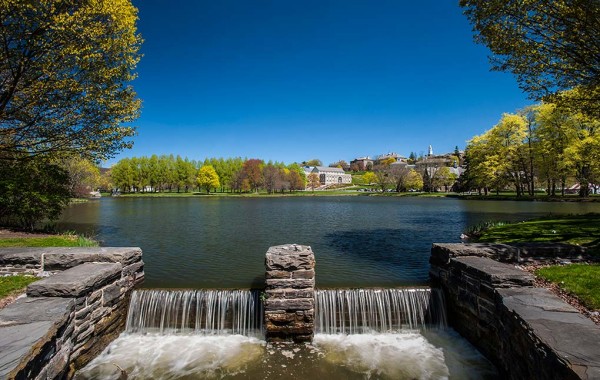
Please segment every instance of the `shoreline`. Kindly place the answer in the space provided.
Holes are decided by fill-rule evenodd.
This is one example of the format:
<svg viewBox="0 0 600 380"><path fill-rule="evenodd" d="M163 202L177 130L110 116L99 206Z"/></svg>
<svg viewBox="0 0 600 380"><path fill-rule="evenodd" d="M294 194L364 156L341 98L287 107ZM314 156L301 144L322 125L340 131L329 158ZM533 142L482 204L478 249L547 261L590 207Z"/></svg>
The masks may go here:
<svg viewBox="0 0 600 380"><path fill-rule="evenodd" d="M600 202L600 195L597 195L585 198L581 198L575 195L562 197L534 196L496 195L465 195L458 193L426 193L404 192L400 193L392 192L387 193L375 192L368 192L341 190L325 191L324 190L312 192L276 193L269 194L267 193L225 193L218 192L209 194L196 192L180 193L173 192L149 193L128 193L119 195L113 198L175 198L180 197L233 198L270 198L293 197L321 197L344 196L381 197L398 197L402 198L406 197L423 198L451 198L465 200L488 201L508 201L531 202L576 202L589 203Z"/></svg>

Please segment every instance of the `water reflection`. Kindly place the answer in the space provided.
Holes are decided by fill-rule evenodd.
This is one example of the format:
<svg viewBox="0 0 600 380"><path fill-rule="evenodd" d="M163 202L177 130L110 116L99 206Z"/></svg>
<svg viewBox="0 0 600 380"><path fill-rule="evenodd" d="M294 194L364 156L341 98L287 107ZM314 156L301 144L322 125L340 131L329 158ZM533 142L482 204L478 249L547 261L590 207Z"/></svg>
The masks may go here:
<svg viewBox="0 0 600 380"><path fill-rule="evenodd" d="M145 287L190 288L249 288L258 283L264 274L264 254L269 246L288 243L312 245L317 261L317 286L322 287L387 287L407 285L425 285L428 280L428 260L432 242L458 242L460 234L469 226L488 220L503 220L514 221L549 214L600 212L600 203L570 203L467 201L455 199L437 199L366 197L240 198L190 197L181 198L107 198L82 204L74 204L65 211L59 226L95 236L106 246L139 246L143 249L146 273Z"/></svg>

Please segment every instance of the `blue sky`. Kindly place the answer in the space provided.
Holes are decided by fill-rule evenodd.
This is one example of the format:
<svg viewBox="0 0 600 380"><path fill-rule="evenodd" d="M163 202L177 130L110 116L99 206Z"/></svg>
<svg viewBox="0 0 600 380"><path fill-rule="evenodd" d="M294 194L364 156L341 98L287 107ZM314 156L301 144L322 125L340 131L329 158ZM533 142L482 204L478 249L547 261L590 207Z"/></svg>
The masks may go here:
<svg viewBox="0 0 600 380"><path fill-rule="evenodd" d="M457 144L462 150L467 140L493 126L504 112L512 112L531 103L518 87L512 75L489 71L487 48L473 43L471 27L455 0L390 1L348 0L161 0L132 0L139 10L138 28L145 40L142 50L144 56L138 67L139 76L133 84L143 102L142 115L134 124L138 127L134 148L123 152L107 164L124 157L174 153L193 159L238 156L290 162L319 158L326 164L342 159L348 161L357 156L396 152L404 155L425 152L430 143L436 153L452 151Z"/></svg>

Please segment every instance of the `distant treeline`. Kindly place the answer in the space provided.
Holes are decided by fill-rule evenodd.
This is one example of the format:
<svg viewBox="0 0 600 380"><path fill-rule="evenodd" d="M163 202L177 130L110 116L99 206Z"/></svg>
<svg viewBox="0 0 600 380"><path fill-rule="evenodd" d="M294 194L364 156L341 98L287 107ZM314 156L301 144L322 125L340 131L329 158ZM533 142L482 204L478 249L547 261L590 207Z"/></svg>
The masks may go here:
<svg viewBox="0 0 600 380"><path fill-rule="evenodd" d="M256 191L263 189L270 193L278 191L285 192L305 189L306 183L306 177L300 165L294 163L289 165L279 162L265 162L259 159L226 158L212 158L201 161L190 160L181 156L165 155L153 155L149 157L137 157L121 159L109 172L112 187L124 192L184 192L197 191L243 192Z"/></svg>

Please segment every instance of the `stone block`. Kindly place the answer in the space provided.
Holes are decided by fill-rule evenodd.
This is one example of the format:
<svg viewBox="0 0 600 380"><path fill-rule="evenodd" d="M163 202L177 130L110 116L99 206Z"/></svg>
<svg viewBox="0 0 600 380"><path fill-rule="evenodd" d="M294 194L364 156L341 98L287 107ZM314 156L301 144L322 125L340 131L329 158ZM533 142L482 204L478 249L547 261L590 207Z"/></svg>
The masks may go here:
<svg viewBox="0 0 600 380"><path fill-rule="evenodd" d="M96 301L100 300L100 299L102 295L102 290L96 290L89 295L87 300L87 304L90 305L94 304Z"/></svg>
<svg viewBox="0 0 600 380"><path fill-rule="evenodd" d="M268 296L275 298L283 298L287 299L292 298L314 298L314 291L311 289L289 289L283 288L285 289L273 289L268 291Z"/></svg>
<svg viewBox="0 0 600 380"><path fill-rule="evenodd" d="M488 258L480 257L460 257L451 260L451 264L461 271L488 284L490 284L496 288L500 287L521 286L529 286L533 285L533 276L527 272L516 268L512 265L501 263Z"/></svg>
<svg viewBox="0 0 600 380"><path fill-rule="evenodd" d="M266 289L267 292L272 289L310 289L314 288L315 283L315 279L265 279Z"/></svg>
<svg viewBox="0 0 600 380"><path fill-rule="evenodd" d="M298 270L292 272L292 278L297 279L314 279L315 275L315 271L313 270Z"/></svg>
<svg viewBox="0 0 600 380"><path fill-rule="evenodd" d="M41 265L42 250L37 248L22 247L12 247L10 248L0 248L0 265L4 266L9 265L25 265L29 264L34 265Z"/></svg>
<svg viewBox="0 0 600 380"><path fill-rule="evenodd" d="M305 269L309 270L313 269L315 264L314 255L310 247L293 244L270 247L267 252L266 257L265 264L267 271L274 270L278 270L291 271L301 269Z"/></svg>
<svg viewBox="0 0 600 380"><path fill-rule="evenodd" d="M52 358L44 368L44 373L39 375L36 379L44 380L49 379L58 379L63 378L68 370L69 359L72 348L72 346L69 341L69 343L64 345Z"/></svg>
<svg viewBox="0 0 600 380"><path fill-rule="evenodd" d="M88 262L99 262L120 263L126 266L141 260L142 253L140 248L118 247L69 247L65 248L47 248L43 249L44 259L44 270L67 269Z"/></svg>
<svg viewBox="0 0 600 380"><path fill-rule="evenodd" d="M271 322L276 325L280 325L284 324L286 325L292 322L296 321L296 317L294 313L277 313L269 314L271 313L266 313L265 315L266 321Z"/></svg>
<svg viewBox="0 0 600 380"><path fill-rule="evenodd" d="M44 296L49 297L80 297L90 292L116 280L121 274L121 264L117 263L85 263L31 284L27 288L27 296L36 297Z"/></svg>
<svg viewBox="0 0 600 380"><path fill-rule="evenodd" d="M115 284L112 284L107 286L102 289L102 305L106 307L111 305L118 300L121 295L121 288Z"/></svg>
<svg viewBox="0 0 600 380"><path fill-rule="evenodd" d="M271 270L266 272L265 277L267 279L291 279L292 277L292 273L291 271L277 270Z"/></svg>
<svg viewBox="0 0 600 380"><path fill-rule="evenodd" d="M89 316L93 309L92 307L85 307L80 310L75 312L75 319L79 321L83 320L87 317Z"/></svg>
<svg viewBox="0 0 600 380"><path fill-rule="evenodd" d="M278 309L291 310L309 310L314 308L314 299L310 298L296 299L281 299L272 298L265 300L264 305L266 310Z"/></svg>
<svg viewBox="0 0 600 380"><path fill-rule="evenodd" d="M124 267L122 271L122 277L132 276L139 272L143 272L144 265L144 261L138 261Z"/></svg>
<svg viewBox="0 0 600 380"><path fill-rule="evenodd" d="M107 307L99 307L95 309L94 309L90 315L90 318L92 322L96 322L101 319L108 315L112 309L111 309Z"/></svg>

